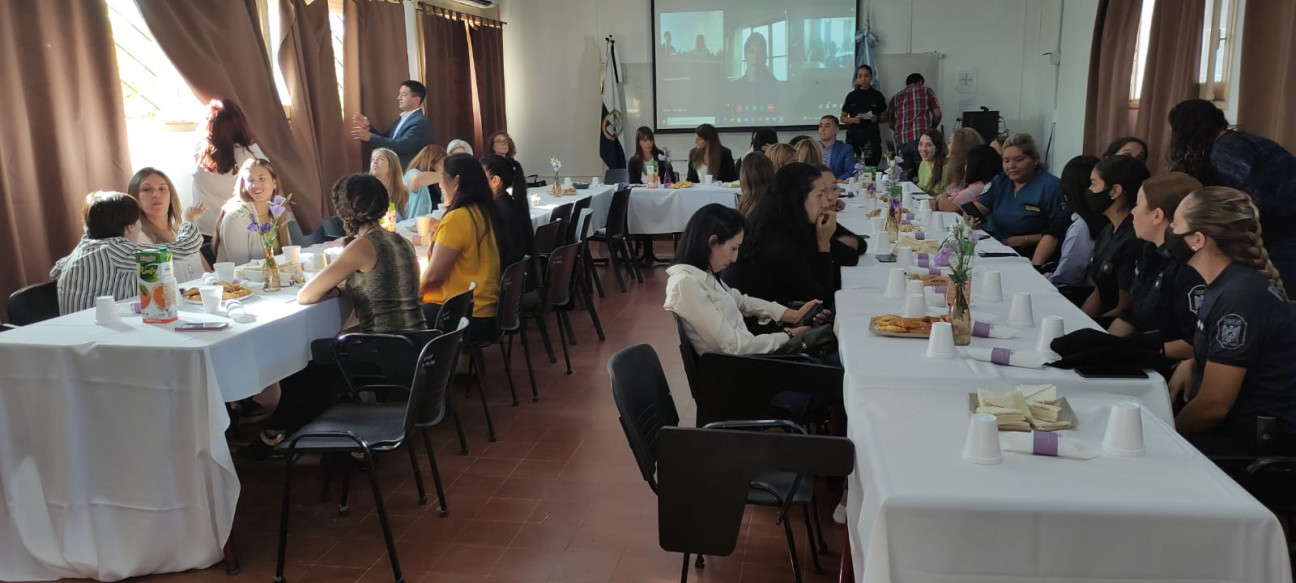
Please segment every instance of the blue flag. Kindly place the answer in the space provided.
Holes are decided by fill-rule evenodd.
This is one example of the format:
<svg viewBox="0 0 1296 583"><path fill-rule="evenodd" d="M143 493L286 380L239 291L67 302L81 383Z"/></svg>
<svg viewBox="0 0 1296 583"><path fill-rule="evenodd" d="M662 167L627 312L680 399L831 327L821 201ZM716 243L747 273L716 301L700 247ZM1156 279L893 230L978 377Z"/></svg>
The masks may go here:
<svg viewBox="0 0 1296 583"><path fill-rule="evenodd" d="M600 119L600 156L609 169L621 169L627 167L626 153L622 143L625 107L621 69L615 51L615 42L609 35L606 40L605 70L601 82L602 108Z"/></svg>

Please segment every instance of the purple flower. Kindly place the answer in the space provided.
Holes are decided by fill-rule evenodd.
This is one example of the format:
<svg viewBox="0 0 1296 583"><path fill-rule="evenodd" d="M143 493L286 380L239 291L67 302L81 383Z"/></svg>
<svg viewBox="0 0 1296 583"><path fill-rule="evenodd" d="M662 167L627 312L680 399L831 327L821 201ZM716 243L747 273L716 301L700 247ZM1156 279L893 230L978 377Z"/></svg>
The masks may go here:
<svg viewBox="0 0 1296 583"><path fill-rule="evenodd" d="M659 154L657 157L659 161L665 162L666 160L666 155L664 154Z"/></svg>
<svg viewBox="0 0 1296 583"><path fill-rule="evenodd" d="M857 162L854 166L854 171L857 172L862 171L865 166L861 163Z"/></svg>
<svg viewBox="0 0 1296 583"><path fill-rule="evenodd" d="M260 228L260 233L264 235L271 231L271 225L268 223L261 223Z"/></svg>
<svg viewBox="0 0 1296 583"><path fill-rule="evenodd" d="M247 228L248 231L255 233L259 233L260 229L257 222L252 221Z"/></svg>
<svg viewBox="0 0 1296 583"><path fill-rule="evenodd" d="M892 197L890 202L893 209L897 209L897 210L901 208L901 199L897 197Z"/></svg>
<svg viewBox="0 0 1296 583"><path fill-rule="evenodd" d="M894 160L896 165L900 165L904 162L904 158L902 156L898 155L894 158Z"/></svg>

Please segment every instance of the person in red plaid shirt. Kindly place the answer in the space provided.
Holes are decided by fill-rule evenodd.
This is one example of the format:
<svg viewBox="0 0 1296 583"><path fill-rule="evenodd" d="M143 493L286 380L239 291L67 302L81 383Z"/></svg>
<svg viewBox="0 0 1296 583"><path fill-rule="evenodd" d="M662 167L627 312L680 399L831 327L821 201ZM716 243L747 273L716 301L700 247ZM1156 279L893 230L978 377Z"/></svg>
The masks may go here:
<svg viewBox="0 0 1296 583"><path fill-rule="evenodd" d="M934 91L924 86L925 80L921 74L913 73L906 78L906 87L892 97L888 110L890 114L895 143L898 144L903 161L901 165L906 180L911 180L918 161L918 141L925 129L938 127L942 116Z"/></svg>

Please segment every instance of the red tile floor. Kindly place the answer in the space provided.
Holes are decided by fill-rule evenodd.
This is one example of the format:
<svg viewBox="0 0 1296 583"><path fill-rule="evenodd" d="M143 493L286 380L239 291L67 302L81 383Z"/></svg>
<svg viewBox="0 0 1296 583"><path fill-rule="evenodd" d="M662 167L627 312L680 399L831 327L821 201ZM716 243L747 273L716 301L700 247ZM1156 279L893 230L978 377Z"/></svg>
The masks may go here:
<svg viewBox="0 0 1296 583"><path fill-rule="evenodd" d="M684 425L693 425L694 410L679 357L677 335L672 318L663 309L665 268L646 269L644 284L628 283L628 293L620 294L611 275L601 268L607 297L596 302L608 338L600 344L584 311L572 314L578 345L571 348L573 375L565 375L558 346L559 364L548 364L537 334L530 335L541 401L531 402L520 349L514 355L514 374L522 404L511 408L498 350L488 350L486 386L499 441L489 444L477 395L466 401L461 387L454 390L467 426L470 454L462 457L450 420L435 430L433 440L446 489L450 517L439 518L426 458L418 447L430 501L420 507L406 454L398 451L379 461L379 478L397 542L398 557L407 582L666 582L679 580L682 555L658 547L655 496L639 473L619 423L606 370L606 360L619 349L637 343L650 343L661 358ZM302 460L295 475L286 579L298 582L370 582L393 581L368 482L360 475L352 475L351 511L345 518L337 515L337 479L329 502L321 502L321 472L311 461ZM243 487L234 528L243 571L237 578L228 578L219 564L205 570L140 578L150 582L270 582L273 576L283 471L282 464L238 462ZM728 557L709 557L705 569L690 571L690 582L768 582L793 580L783 531L768 509L749 509L736 551ZM814 576L799 511L793 525L806 581L836 581L844 530L830 521L836 495L822 495L820 512L831 554L821 558L826 573Z"/></svg>

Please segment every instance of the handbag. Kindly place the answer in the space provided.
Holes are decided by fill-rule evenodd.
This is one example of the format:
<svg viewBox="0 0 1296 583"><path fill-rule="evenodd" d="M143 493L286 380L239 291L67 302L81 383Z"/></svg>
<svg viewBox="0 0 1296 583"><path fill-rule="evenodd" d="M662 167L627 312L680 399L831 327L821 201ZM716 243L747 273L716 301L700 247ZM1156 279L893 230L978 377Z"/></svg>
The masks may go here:
<svg viewBox="0 0 1296 583"><path fill-rule="evenodd" d="M838 342L830 323L813 327L806 331L792 336L775 350L772 354L806 354L814 356L825 356L838 351Z"/></svg>

